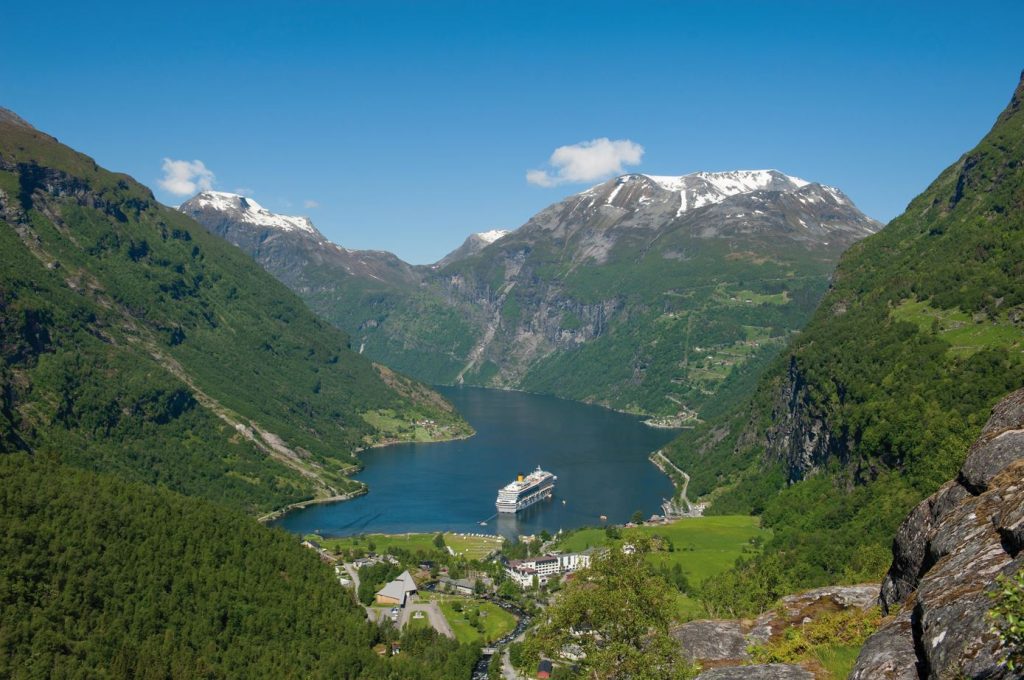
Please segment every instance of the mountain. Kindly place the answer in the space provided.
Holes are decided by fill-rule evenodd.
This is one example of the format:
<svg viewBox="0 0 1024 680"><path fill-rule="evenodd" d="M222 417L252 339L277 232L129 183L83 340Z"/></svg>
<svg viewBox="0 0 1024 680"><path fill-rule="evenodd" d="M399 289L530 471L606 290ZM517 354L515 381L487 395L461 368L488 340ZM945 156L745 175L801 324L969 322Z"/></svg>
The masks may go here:
<svg viewBox="0 0 1024 680"><path fill-rule="evenodd" d="M412 267L390 253L379 251L351 251L331 243L316 229L308 218L274 214L259 205L254 199L226 192L204 191L181 205L179 210L200 222L209 230L236 245L273 272L275 276L295 290L303 291L306 270L328 269L346 276L402 285L417 284L420 278Z"/></svg>
<svg viewBox="0 0 1024 680"><path fill-rule="evenodd" d="M309 265L309 257L278 258L232 232L253 233L258 227L241 224L236 210L198 210L199 196L182 208L203 224L252 253L261 264L296 290L320 315L351 333L366 354L426 381L512 387L600 403L633 411L690 418L712 412L749 388L765 364L805 322L825 289L837 256L852 243L880 228L837 189L769 170L662 177L623 175L548 207L516 231L477 234L435 266L415 268L416 281L383 276L354 276L343 265ZM338 246L321 244L323 253Z"/></svg>
<svg viewBox="0 0 1024 680"><path fill-rule="evenodd" d="M0 334L0 451L21 451L219 501L255 513L303 500L359 492L364 486L346 477L358 467L355 450L385 441L462 435L470 430L446 401L426 388L350 350L348 336L315 317L295 295L242 254L180 212L158 204L149 190L125 175L112 173L4 110L0 126ZM439 424L428 433L411 423L427 418ZM309 234L303 221L288 223L295 233Z"/></svg>
<svg viewBox="0 0 1024 680"><path fill-rule="evenodd" d="M459 247L434 264L434 268L442 268L456 261L464 259L478 253L486 247L501 238L511 233L509 230L497 229L471 234Z"/></svg>
<svg viewBox="0 0 1024 680"><path fill-rule="evenodd" d="M690 492L710 495L714 512L755 511L774 532L763 560L780 560L796 586L879 578L888 564L890 540L908 510L955 474L996 400L1024 384L1024 117L1024 79L985 139L946 170L885 229L851 247L841 259L831 288L808 325L768 371L749 401L681 437L669 450L672 460L691 475Z"/></svg>

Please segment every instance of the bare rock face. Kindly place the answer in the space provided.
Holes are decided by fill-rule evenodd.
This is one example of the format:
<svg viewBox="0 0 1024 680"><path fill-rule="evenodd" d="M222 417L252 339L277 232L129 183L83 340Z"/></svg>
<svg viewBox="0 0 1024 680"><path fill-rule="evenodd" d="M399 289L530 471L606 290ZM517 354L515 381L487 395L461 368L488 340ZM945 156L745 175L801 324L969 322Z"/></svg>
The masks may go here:
<svg viewBox="0 0 1024 680"><path fill-rule="evenodd" d="M689 622L674 630L672 634L689 657L704 667L724 662L734 663L749 660L747 649L749 642L746 635L747 631L740 621L732 620L700 620Z"/></svg>
<svg viewBox="0 0 1024 680"><path fill-rule="evenodd" d="M711 669L698 675L697 680L814 680L814 674L798 665L784 664L765 664L761 665L738 666L723 668Z"/></svg>
<svg viewBox="0 0 1024 680"><path fill-rule="evenodd" d="M911 618L909 612L905 612L868 639L861 650L856 668L850 676L850 680L919 680L918 661L915 649Z"/></svg>
<svg viewBox="0 0 1024 680"><path fill-rule="evenodd" d="M868 640L858 660L852 678L1005 678L1018 677L998 664L1003 652L986 616L992 604L987 594L995 589L997 576L1015 574L1024 564L1020 550L1024 537L1024 390L1018 390L998 404L978 440L972 446L959 475L914 509L899 530L893 546L894 561L880 591L882 604L888 611L900 608L897 616Z"/></svg>

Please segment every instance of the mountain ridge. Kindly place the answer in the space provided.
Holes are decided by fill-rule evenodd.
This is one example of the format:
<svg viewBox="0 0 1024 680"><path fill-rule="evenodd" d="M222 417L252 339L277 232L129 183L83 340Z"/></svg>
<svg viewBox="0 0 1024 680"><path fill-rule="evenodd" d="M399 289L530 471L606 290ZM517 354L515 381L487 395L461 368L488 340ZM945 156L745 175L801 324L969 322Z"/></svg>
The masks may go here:
<svg viewBox="0 0 1024 680"><path fill-rule="evenodd" d="M296 291L321 315L353 335L363 352L429 382L470 384L528 389L639 412L690 418L732 376L733 389L742 390L788 333L800 327L816 296L823 293L834 259L847 245L877 230L879 224L864 216L840 191L772 170L704 173L667 177L628 174L610 179L545 208L517 230L493 232L491 242L476 235L432 267L401 268L401 277L357 269L338 259L309 253L333 247L314 244L272 252L271 239L220 211L199 210L194 199L181 207L205 226L239 246ZM685 343L689 332L677 322L694 308L709 308L718 321L687 324L698 329L681 357L672 355L671 343ZM599 367L603 353L615 354L615 365ZM711 346L711 356L698 356L689 350ZM373 261L366 251L351 251L350 257ZM757 306L752 314L734 308L745 304ZM595 340L615 347L591 347ZM689 368L694 361L710 370ZM701 290L711 280L714 291Z"/></svg>

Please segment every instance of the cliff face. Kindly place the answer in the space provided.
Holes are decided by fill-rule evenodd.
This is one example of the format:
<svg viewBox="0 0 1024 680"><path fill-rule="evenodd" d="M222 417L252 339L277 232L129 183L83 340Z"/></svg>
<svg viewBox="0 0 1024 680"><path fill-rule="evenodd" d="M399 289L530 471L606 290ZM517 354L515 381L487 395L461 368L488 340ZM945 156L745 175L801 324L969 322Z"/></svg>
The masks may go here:
<svg viewBox="0 0 1024 680"><path fill-rule="evenodd" d="M1015 574L1024 564L1021 548L1024 543L1024 390L1019 390L997 404L979 439L973 444L958 476L916 507L901 526L893 544L893 563L881 588L880 601L896 617L870 638L864 647L851 677L859 680L963 677L976 678L1019 678L999 664L1003 651L986 615L992 604L987 594L995 590L997 576Z"/></svg>

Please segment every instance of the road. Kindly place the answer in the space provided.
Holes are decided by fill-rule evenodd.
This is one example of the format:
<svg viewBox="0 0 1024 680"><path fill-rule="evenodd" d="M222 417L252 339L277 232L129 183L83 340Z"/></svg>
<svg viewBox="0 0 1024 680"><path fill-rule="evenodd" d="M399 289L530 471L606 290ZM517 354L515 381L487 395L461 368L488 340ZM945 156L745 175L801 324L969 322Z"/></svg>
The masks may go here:
<svg viewBox="0 0 1024 680"><path fill-rule="evenodd" d="M416 602L409 604L403 609L399 623L400 627L404 627L408 622L414 613L418 611L423 612L431 626L438 632L454 640L455 636L450 626L436 602Z"/></svg>

